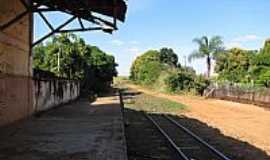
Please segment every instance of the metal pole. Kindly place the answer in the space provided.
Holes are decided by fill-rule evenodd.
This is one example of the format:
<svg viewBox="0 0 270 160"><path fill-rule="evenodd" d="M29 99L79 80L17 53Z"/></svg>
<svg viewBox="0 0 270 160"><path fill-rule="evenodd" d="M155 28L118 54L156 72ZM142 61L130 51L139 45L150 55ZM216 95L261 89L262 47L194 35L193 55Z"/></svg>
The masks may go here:
<svg viewBox="0 0 270 160"><path fill-rule="evenodd" d="M62 51L62 47L60 45L60 49L58 53L58 63L56 64L58 64L57 68L58 74L59 77L60 75L60 55Z"/></svg>
<svg viewBox="0 0 270 160"><path fill-rule="evenodd" d="M184 56L184 64L186 68L187 66L187 58L188 57Z"/></svg>

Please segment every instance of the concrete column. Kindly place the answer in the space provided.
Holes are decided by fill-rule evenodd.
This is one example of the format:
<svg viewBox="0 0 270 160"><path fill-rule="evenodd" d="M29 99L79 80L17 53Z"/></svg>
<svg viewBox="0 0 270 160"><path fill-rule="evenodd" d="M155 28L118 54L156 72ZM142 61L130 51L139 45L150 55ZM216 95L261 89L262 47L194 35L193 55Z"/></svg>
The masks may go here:
<svg viewBox="0 0 270 160"><path fill-rule="evenodd" d="M15 23L10 26L4 30L0 32L0 126L7 124L26 117L30 115L34 112L32 96L32 61L30 43L32 40L32 14L28 14ZM0 25L4 24L21 13L26 10L19 0L0 0Z"/></svg>

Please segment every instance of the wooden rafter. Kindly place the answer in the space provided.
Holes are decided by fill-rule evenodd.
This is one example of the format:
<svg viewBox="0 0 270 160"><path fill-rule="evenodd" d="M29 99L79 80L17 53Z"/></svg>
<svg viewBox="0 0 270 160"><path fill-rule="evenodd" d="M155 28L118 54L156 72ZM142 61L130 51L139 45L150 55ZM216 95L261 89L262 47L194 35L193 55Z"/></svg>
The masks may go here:
<svg viewBox="0 0 270 160"><path fill-rule="evenodd" d="M38 14L49 28L52 31L32 44L32 47L48 38L50 36L56 33L73 32L79 32L88 31L101 30L107 33L111 33L115 30L117 30L117 19L123 21L124 19L123 13L124 15L126 11L125 5L123 9L123 4L118 2L122 2L122 0L111 0L113 1L111 5L107 6L102 3L106 2L111 2L104 0L99 1L81 0L76 0L78 1L72 0L68 1L62 0L49 0L45 1L37 0L31 0L31 4L29 4L24 0L20 0L25 9L25 10L17 15L12 19L0 26L0 31L4 30L10 26L15 23L28 14L38 13ZM53 26L43 13L48 12L53 12L58 11L72 15L72 17L55 29ZM80 28L70 29L62 29L69 24L73 22L76 18L79 23ZM92 11L98 13L105 14L105 15L113 17L113 23L100 17L92 14ZM83 19L90 22L98 26L99 27L85 27L81 19ZM119 4L121 4L122 12L119 12ZM44 5L48 8L40 7ZM112 13L108 12L112 9ZM87 10L91 8L92 10Z"/></svg>

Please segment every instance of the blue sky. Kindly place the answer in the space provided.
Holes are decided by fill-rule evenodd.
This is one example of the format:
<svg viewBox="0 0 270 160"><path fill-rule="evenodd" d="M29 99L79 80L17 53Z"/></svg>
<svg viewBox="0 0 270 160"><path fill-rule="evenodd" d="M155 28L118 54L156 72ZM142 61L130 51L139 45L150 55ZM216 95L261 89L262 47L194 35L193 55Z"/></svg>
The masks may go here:
<svg viewBox="0 0 270 160"><path fill-rule="evenodd" d="M118 70L120 75L128 75L130 66L135 58L150 49L159 49L163 47L168 47L173 48L178 55L181 63L184 63L184 56L188 56L197 46L192 43L192 39L205 35L210 36L218 35L222 36L227 48L236 47L251 49L257 49L261 48L265 39L270 38L270 23L269 19L270 15L270 0L178 0L128 0L129 7L126 22L119 25L119 30L110 35L97 31L98 32L79 33L78 35L84 38L88 44L99 46L103 50L115 56L119 65ZM40 19L36 17L35 24L35 39L47 32L47 28L45 28ZM204 73L206 69L204 60L197 60L187 65L194 67L198 73ZM58 24L65 20L67 16L58 14L46 15L52 20L54 24Z"/></svg>

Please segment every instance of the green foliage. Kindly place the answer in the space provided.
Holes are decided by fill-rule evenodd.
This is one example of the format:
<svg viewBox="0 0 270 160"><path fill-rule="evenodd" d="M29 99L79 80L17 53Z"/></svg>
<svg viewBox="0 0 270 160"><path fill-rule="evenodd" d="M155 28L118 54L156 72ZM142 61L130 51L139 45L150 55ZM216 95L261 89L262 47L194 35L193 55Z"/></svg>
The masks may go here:
<svg viewBox="0 0 270 160"><path fill-rule="evenodd" d="M188 108L186 105L163 98L153 96L144 94L139 94L141 95L137 95L132 101L132 103L130 103L130 101L125 100L125 102L127 105L127 107L132 108L136 110L142 110L150 112L173 112L181 110L184 110Z"/></svg>
<svg viewBox="0 0 270 160"><path fill-rule="evenodd" d="M210 83L204 76L200 75L197 76L195 73L186 71L184 70L180 70L182 71L178 71L169 75L165 81L166 84L169 91L172 92L181 92L186 91L190 92L193 91L197 94L203 95L204 90L208 87Z"/></svg>
<svg viewBox="0 0 270 160"><path fill-rule="evenodd" d="M219 56L216 60L215 72L219 73L218 74L218 79L221 80L226 80L232 82L239 83L241 82L246 83L251 81L250 69L252 64L252 60L255 55L256 54L252 51L248 51L237 48L233 48L228 51L223 55Z"/></svg>
<svg viewBox="0 0 270 160"><path fill-rule="evenodd" d="M262 73L259 77L257 81L257 85L258 84L265 87L269 88L270 86L270 70L265 71L267 72Z"/></svg>
<svg viewBox="0 0 270 160"><path fill-rule="evenodd" d="M46 43L46 45L42 44L39 45L34 48L34 53L33 62L34 68L42 70L49 71L60 77L64 78L82 80L82 86L84 90L93 90L97 92L102 90L111 84L113 77L117 75L116 67L117 65L113 56L107 54L101 50L97 47L85 44L84 40L80 38L73 34L62 34L58 36L54 36L51 40Z"/></svg>
<svg viewBox="0 0 270 160"><path fill-rule="evenodd" d="M52 72L61 77L72 79L79 79L83 78L82 71L83 66L85 62L85 58L84 55L86 51L86 46L83 40L79 38L72 34L62 34L58 36L54 36L51 41L47 42L46 46L42 44L34 48L34 68L40 69Z"/></svg>
<svg viewBox="0 0 270 160"><path fill-rule="evenodd" d="M168 64L170 66L177 67L178 59L178 57L176 53L174 53L173 49L167 48L162 48L160 51L160 59L161 63Z"/></svg>
<svg viewBox="0 0 270 160"><path fill-rule="evenodd" d="M263 49L261 50L261 54L270 54L270 39L268 39L267 41L266 39Z"/></svg>
<svg viewBox="0 0 270 160"><path fill-rule="evenodd" d="M197 76L195 70L189 67L182 67L178 62L178 56L174 53L172 49L164 48L159 51L152 50L148 51L134 61L131 70L131 74L130 79L137 83L142 84L160 91L177 92L188 91L186 92L194 91L197 93L201 94L208 84L203 76Z"/></svg>
<svg viewBox="0 0 270 160"><path fill-rule="evenodd" d="M193 75L187 72L179 71L180 72L176 72L167 77L167 79L165 81L169 90L169 91L173 92L184 91L182 90L190 91L190 90L193 86L194 82Z"/></svg>
<svg viewBox="0 0 270 160"><path fill-rule="evenodd" d="M166 79L175 71L173 70L165 70L161 72L158 78L152 86L151 88L157 91L166 93L169 92L170 92L165 81L166 81Z"/></svg>
<svg viewBox="0 0 270 160"><path fill-rule="evenodd" d="M207 88L210 84L210 83L211 82L202 75L198 75L200 76L196 76L194 80L194 88L196 92L202 96L204 92L205 88L206 90Z"/></svg>
<svg viewBox="0 0 270 160"><path fill-rule="evenodd" d="M156 78L157 80L162 70L162 68L163 68L161 63L160 62L150 61L151 62L146 63L140 67L138 79L144 84L150 84L156 81Z"/></svg>
<svg viewBox="0 0 270 160"><path fill-rule="evenodd" d="M118 66L115 62L115 58L111 55L109 55L102 51L97 47L93 46L92 48L91 46L91 55L88 59L88 63L96 72L97 77L102 80L105 81L112 81L114 76L118 76L117 75L116 67Z"/></svg>
<svg viewBox="0 0 270 160"><path fill-rule="evenodd" d="M46 67L45 62L46 55L44 54L46 50L46 47L42 44L38 44L34 49L33 54L34 52L33 63L34 68L38 69L42 69Z"/></svg>
<svg viewBox="0 0 270 160"><path fill-rule="evenodd" d="M254 77L255 82L258 82L258 84L261 84L260 79L261 78L263 78L265 80L264 76L260 76L263 75L270 70L270 40L267 40L264 46L260 51L252 60L252 68L250 69L253 77Z"/></svg>
<svg viewBox="0 0 270 160"><path fill-rule="evenodd" d="M146 84L153 82L157 79L163 67L160 61L160 54L159 52L154 50L151 50L140 56L133 62L131 69L131 74L130 78L135 81L139 83Z"/></svg>
<svg viewBox="0 0 270 160"><path fill-rule="evenodd" d="M225 55L219 56L216 60L216 65L215 70L217 74L218 72L218 80L221 81L228 81L232 83L235 83L250 84L254 87L254 84L259 86L270 87L270 40L266 40L264 47L258 52L259 51L252 51L244 50L236 48L231 49L224 54Z"/></svg>

